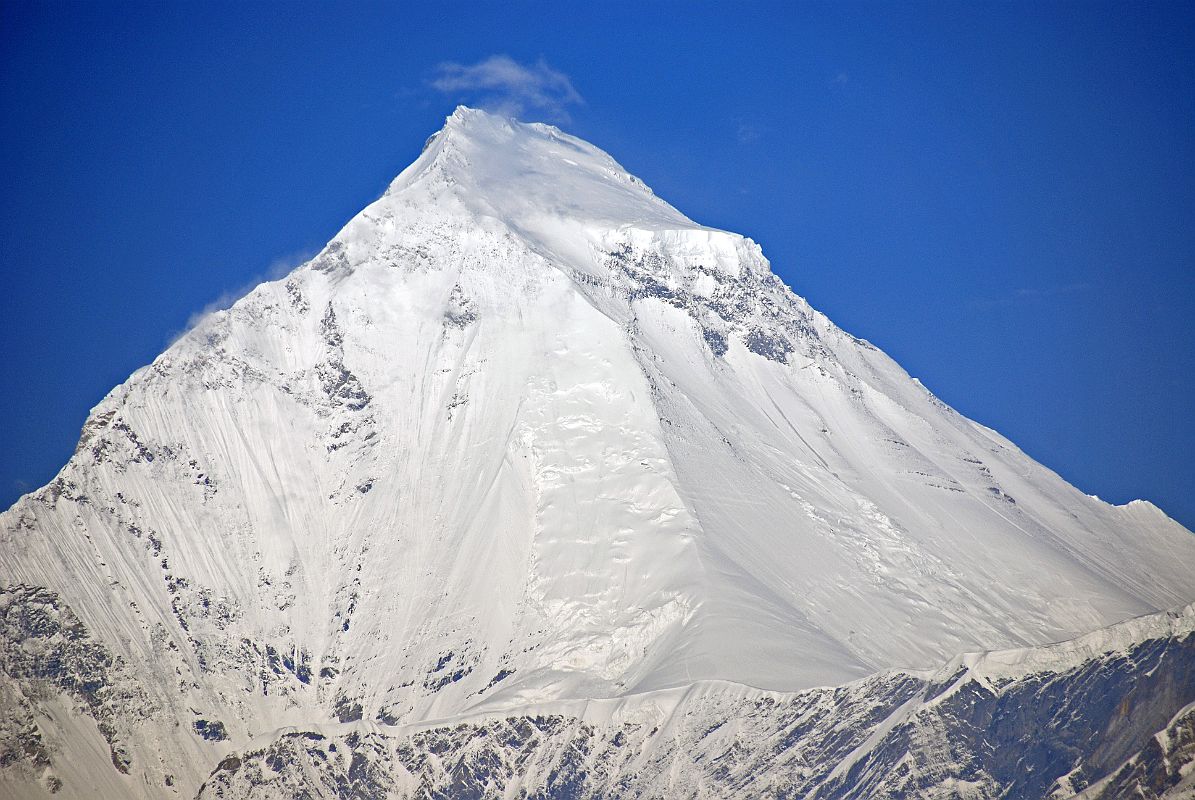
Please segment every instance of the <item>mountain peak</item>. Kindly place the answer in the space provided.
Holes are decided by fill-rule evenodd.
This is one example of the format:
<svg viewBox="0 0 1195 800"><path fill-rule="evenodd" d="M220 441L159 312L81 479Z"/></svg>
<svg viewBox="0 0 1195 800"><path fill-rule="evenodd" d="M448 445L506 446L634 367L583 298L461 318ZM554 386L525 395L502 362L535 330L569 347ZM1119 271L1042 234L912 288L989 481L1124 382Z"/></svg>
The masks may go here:
<svg viewBox="0 0 1195 800"><path fill-rule="evenodd" d="M671 291L701 279L702 269L738 276L743 270L768 278L771 270L758 245L743 236L697 224L658 196L602 149L546 123L528 123L460 105L427 141L419 158L393 180L384 195L353 218L312 263L319 270L336 270L374 261L378 251L421 247L414 240L472 231L517 239L549 265L585 280L625 284L624 276L610 274L611 260L647 258L653 265L649 281L660 281Z"/></svg>
<svg viewBox="0 0 1195 800"><path fill-rule="evenodd" d="M401 201L426 202L430 196L442 197L445 189L476 214L495 217L520 229L544 218L566 219L599 227L701 228L664 201L604 151L549 124L527 123L460 105L446 120L444 127L429 140L421 157L393 181L385 196Z"/></svg>
<svg viewBox="0 0 1195 800"><path fill-rule="evenodd" d="M461 104L457 106L451 114L446 117L444 128L466 129L470 126L486 125L493 126L504 126L509 129L513 125L521 125L530 127L541 123L524 123L512 117Z"/></svg>

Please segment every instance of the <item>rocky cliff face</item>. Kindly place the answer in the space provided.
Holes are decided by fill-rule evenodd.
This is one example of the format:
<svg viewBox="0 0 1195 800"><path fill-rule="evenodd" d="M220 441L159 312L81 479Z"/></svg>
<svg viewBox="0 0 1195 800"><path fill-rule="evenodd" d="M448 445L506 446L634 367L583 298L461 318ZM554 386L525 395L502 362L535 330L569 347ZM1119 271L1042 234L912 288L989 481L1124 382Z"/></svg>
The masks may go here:
<svg viewBox="0 0 1195 800"><path fill-rule="evenodd" d="M4 669L0 781L20 792L153 797L240 792L275 747L279 781L349 780L413 790L397 765L442 787L443 726L478 726L477 757L517 775L558 762L574 739L615 779L569 778L587 791L678 791L631 751L678 766L696 738L674 740L580 714L582 707L666 709L668 719L699 701L710 748L742 725L760 726L737 750L741 772L778 770L788 786L863 786L858 777L800 772L813 744L788 743L794 762L767 762L782 720L813 714L829 727L817 751L852 765L860 741L896 736L896 710L928 703L924 676L962 651L1037 647L1188 602L1195 596L1195 537L1144 501L1115 508L1078 492L992 431L957 415L872 345L840 330L776 279L755 242L689 221L597 148L545 125L524 125L461 108L406 171L309 263L211 316L101 401L88 418L76 453L52 483L0 515L0 664ZM987 758L984 720L973 719L974 738L956 744L997 787L1007 780ZM1109 753L1148 746L1138 729ZM1152 733L1181 710L1177 691ZM1144 749L1132 769L1152 769ZM1034 769L1055 771L1061 755Z"/></svg>

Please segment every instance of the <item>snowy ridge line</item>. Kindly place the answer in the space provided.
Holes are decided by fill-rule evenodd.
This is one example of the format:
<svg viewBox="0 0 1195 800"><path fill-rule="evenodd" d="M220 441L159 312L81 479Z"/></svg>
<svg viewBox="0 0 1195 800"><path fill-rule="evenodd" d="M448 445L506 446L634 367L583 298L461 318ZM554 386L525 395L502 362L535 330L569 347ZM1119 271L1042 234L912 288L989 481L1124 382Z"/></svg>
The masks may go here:
<svg viewBox="0 0 1195 800"><path fill-rule="evenodd" d="M1137 796L1145 785L1167 800L1185 799L1192 726L1186 717L1195 686L1188 678L1195 667L1187 608L1100 633L1112 649L1087 658L1053 659L1060 671L1028 672L991 688L965 670L949 677L967 692L895 671L843 685L781 694L717 681L608 701L542 703L387 729L369 725L287 729L222 762L205 781L199 797L279 798L301 789L321 798L337 797L345 782L393 797L568 797L771 798L946 797L964 800L1007 798L1110 800ZM1107 689L1112 694L1093 708L1072 704L1088 691ZM1178 713L1157 700L1173 693L1166 686L1177 687ZM1041 697L1026 720L1015 710L1027 701ZM976 735L983 737L974 751L966 749ZM1010 706L1000 699L1006 692L1016 695ZM1133 700L1139 684L1147 694ZM650 703L653 693L667 702ZM981 727L990 714L992 729Z"/></svg>
<svg viewBox="0 0 1195 800"><path fill-rule="evenodd" d="M721 700L765 699L780 702L804 695L835 690L859 690L870 684L906 677L917 679L929 690L937 689L930 700L917 694L893 713L868 741L879 738L901 720L921 708L942 701L971 679L997 694L1001 686L995 681L1022 678L1037 672L1063 672L1083 664L1155 640L1181 639L1195 631L1195 603L1169 610L1144 615L1061 642L1032 647L965 653L957 656L936 670L887 669L843 684L817 686L795 692L774 691L737 682L713 679L699 680L683 686L606 698L566 698L557 700L487 707L460 714L393 726L366 721L288 726L256 736L245 749L258 749L281 736L309 731L331 736L371 733L397 737L449 726L530 716L563 716L593 724L615 724L630 716L641 716L645 707L651 705L650 715L664 720L694 700L714 698Z"/></svg>
<svg viewBox="0 0 1195 800"><path fill-rule="evenodd" d="M965 667L968 675L981 680L990 681L1016 677L1044 670L1059 671L1067 666L1119 651L1125 647L1156 639L1180 638L1195 632L1195 602L1167 610L1143 615L1063 641L1024 648L1012 648L961 654L933 673L931 678L935 683L947 679Z"/></svg>

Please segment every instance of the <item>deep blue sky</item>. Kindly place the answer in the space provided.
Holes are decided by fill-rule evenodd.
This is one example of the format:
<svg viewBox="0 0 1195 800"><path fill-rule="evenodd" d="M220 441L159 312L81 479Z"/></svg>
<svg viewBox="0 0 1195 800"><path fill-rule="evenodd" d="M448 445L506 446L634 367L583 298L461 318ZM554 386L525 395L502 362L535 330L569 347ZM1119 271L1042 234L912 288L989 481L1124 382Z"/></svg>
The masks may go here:
<svg viewBox="0 0 1195 800"><path fill-rule="evenodd" d="M847 330L879 344L949 404L1003 433L1083 490L1117 502L1146 497L1195 528L1195 73L1195 7L1189 4L740 4L428 4L403 6L271 4L35 5L9 0L0 5L0 240L4 276L0 308L0 506L49 480L70 455L87 411L114 385L159 353L196 312L320 246L414 157L457 100L482 100L472 91L439 92L431 86L443 61L469 65L499 53L566 74L584 103L570 103L565 128L603 147L694 220L751 235L790 285Z"/></svg>

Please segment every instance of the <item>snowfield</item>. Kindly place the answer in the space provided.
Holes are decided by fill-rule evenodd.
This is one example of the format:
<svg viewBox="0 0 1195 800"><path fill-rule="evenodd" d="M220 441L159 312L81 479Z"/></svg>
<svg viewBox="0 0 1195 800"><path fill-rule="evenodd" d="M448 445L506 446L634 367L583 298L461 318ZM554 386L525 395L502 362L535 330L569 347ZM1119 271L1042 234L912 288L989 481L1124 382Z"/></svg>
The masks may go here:
<svg viewBox="0 0 1195 800"><path fill-rule="evenodd" d="M1071 796L1119 768L1152 737L1190 761L1195 687L1191 611L1157 614L1195 600L1195 537L1146 501L1113 507L1074 488L990 429L959 416L875 347L842 331L782 284L752 240L691 222L596 147L552 128L459 108L413 164L308 263L206 319L92 410L74 456L50 485L23 498L0 518L0 792L23 797L187 797L520 796L818 796L1012 797ZM1033 781L984 758L993 748L1036 747L1029 726L1077 725L1073 749L1043 758ZM1032 708L997 730L957 706L965 689L973 710L1007 697ZM1102 697L1129 697L1133 685L1154 686L1132 726L1113 729ZM450 751L471 757L470 778L446 760ZM1162 756L1125 765L1130 783Z"/></svg>

